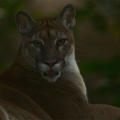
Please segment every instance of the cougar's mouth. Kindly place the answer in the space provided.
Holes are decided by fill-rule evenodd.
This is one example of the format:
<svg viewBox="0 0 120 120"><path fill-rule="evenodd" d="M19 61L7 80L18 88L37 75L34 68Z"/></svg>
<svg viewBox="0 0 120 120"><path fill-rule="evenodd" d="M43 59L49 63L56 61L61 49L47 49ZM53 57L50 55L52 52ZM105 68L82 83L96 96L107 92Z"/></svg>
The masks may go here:
<svg viewBox="0 0 120 120"><path fill-rule="evenodd" d="M49 82L56 82L61 73L61 71L57 72L59 71L50 70L42 74L43 78L44 78Z"/></svg>
<svg viewBox="0 0 120 120"><path fill-rule="evenodd" d="M48 71L43 74L45 76L52 76L60 74L59 73L55 71L51 70Z"/></svg>

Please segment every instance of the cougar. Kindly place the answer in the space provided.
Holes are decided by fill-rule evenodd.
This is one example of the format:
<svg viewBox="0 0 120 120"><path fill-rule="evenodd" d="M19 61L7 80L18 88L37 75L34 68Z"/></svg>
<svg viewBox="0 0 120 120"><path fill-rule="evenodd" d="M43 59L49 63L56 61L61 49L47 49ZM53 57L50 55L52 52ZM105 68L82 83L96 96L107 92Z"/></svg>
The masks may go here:
<svg viewBox="0 0 120 120"><path fill-rule="evenodd" d="M94 120L116 120L120 119L120 110L119 108L101 104L90 104L88 101L85 84L79 70L75 60L75 43L73 34L72 29L76 23L75 16L75 9L71 4L67 4L69 5L65 6L58 18L47 18L35 20L25 12L19 11L16 15L16 21L18 29L22 36L22 41L19 49L15 59L11 66L4 71L0 75L0 120L50 120L54 119L59 120Z"/></svg>

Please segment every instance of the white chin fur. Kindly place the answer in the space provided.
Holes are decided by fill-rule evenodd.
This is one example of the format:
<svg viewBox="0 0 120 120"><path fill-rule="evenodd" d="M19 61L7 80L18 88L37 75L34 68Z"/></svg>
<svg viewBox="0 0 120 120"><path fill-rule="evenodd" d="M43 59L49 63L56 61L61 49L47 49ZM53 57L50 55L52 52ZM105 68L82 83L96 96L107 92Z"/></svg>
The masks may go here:
<svg viewBox="0 0 120 120"><path fill-rule="evenodd" d="M56 82L58 78L58 76L59 78L61 73L60 71L58 75L48 76L44 76L42 73L42 77L48 81L49 82Z"/></svg>

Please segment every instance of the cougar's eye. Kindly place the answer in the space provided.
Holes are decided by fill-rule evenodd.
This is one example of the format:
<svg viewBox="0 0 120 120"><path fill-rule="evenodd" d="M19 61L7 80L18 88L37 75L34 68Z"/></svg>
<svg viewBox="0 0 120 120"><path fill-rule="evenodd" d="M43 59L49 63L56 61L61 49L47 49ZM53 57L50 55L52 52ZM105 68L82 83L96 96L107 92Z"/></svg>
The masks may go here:
<svg viewBox="0 0 120 120"><path fill-rule="evenodd" d="M63 45L65 43L65 39L64 39L57 40L57 43L55 43L59 46Z"/></svg>
<svg viewBox="0 0 120 120"><path fill-rule="evenodd" d="M40 41L33 41L33 44L37 47L41 47L42 46L42 42Z"/></svg>

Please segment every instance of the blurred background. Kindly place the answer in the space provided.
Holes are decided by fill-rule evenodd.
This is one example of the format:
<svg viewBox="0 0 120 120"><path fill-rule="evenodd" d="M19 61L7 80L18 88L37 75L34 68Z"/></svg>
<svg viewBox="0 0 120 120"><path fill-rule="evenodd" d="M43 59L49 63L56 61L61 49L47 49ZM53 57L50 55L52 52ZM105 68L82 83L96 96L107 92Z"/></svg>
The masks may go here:
<svg viewBox="0 0 120 120"><path fill-rule="evenodd" d="M71 3L76 9L76 18L77 22L74 28L74 32L76 44L76 59L80 69L82 75L85 81L87 87L88 93L89 103L101 103L108 104L120 107L120 0L0 0L0 72L6 69L11 63L14 59L18 49L21 42L21 36L17 29L15 22L15 14L21 10L26 12L32 16L33 18L38 19L44 17L57 17L65 5Z"/></svg>

